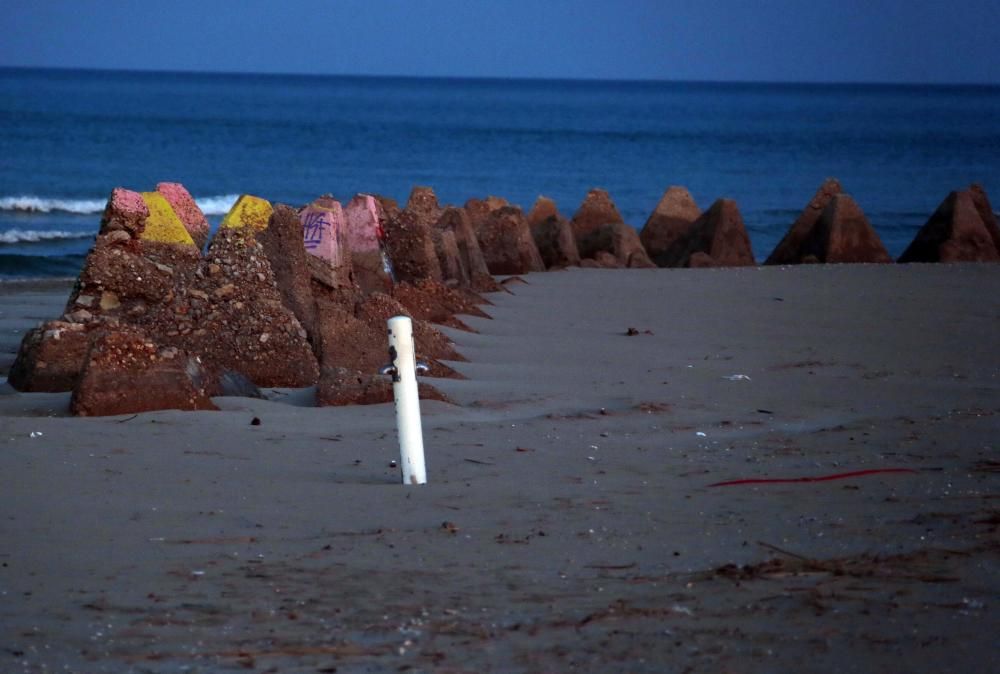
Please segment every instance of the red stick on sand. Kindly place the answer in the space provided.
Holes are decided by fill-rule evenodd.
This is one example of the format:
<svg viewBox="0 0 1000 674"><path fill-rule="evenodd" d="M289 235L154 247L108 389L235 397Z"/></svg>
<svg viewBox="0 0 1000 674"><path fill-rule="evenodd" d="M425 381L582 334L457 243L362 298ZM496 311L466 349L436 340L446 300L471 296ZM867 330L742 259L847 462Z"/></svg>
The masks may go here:
<svg viewBox="0 0 1000 674"><path fill-rule="evenodd" d="M749 484L790 483L817 482L829 481L883 473L917 473L915 469L901 468L883 468L881 469L871 469L840 473L823 476L790 478L758 478L742 479L720 482L708 485L710 487L727 486Z"/></svg>

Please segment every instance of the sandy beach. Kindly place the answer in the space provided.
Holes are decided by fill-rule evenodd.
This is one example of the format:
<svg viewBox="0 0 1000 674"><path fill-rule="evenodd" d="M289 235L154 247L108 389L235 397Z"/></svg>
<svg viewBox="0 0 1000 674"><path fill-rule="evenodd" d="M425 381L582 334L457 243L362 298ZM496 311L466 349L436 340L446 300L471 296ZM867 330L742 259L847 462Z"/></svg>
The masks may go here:
<svg viewBox="0 0 1000 674"><path fill-rule="evenodd" d="M572 270L527 275L489 296L488 318L462 317L475 333L442 327L468 362L447 363L468 378L432 381L458 404L423 403L429 485L401 486L392 405L315 409L312 390L268 390L268 399L214 398L221 412L156 412L124 417L68 417L69 394L21 394L0 383L0 672L335 672L390 671L481 672L990 672L998 661L1000 567L1000 265L815 265L730 269ZM0 285L0 374L6 373L24 330L60 312L70 288L68 281Z"/></svg>

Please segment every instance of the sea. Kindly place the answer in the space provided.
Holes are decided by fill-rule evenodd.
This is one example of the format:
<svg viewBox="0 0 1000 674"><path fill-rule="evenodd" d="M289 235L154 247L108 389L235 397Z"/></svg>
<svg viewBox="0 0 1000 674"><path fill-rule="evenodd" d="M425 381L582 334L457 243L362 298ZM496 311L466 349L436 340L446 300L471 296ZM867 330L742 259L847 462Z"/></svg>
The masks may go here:
<svg viewBox="0 0 1000 674"><path fill-rule="evenodd" d="M242 192L297 206L327 192L344 201L361 192L383 194L404 203L413 185L433 186L442 204L463 204L470 198L498 195L529 210L539 194L554 198L563 214L570 218L591 187L607 189L627 222L640 229L669 185L685 185L703 210L720 196L737 200L758 260L765 259L826 177L836 177L861 206L891 254L898 256L948 193L978 181L1000 205L1000 86L980 86L407 78L25 69L0 69L0 279L75 276L94 238L106 200L115 186L148 191L164 180L184 183L214 226Z"/></svg>

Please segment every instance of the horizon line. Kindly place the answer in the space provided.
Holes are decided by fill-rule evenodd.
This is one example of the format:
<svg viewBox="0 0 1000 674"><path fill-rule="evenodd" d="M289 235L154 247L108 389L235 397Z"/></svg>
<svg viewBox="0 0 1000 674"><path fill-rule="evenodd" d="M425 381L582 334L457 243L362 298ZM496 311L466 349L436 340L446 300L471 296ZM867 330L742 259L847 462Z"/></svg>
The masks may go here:
<svg viewBox="0 0 1000 674"><path fill-rule="evenodd" d="M116 68L22 65L0 65L0 70L43 71L90 73L147 74L209 76L223 76L321 78L419 80L547 82L656 84L718 84L751 85L900 87L908 88L927 87L954 88L969 87L984 88L1000 88L1000 83L978 82L936 82L861 80L822 80L686 79L633 78L575 77L472 75L408 75L402 74L269 72L226 70L191 70L160 68Z"/></svg>

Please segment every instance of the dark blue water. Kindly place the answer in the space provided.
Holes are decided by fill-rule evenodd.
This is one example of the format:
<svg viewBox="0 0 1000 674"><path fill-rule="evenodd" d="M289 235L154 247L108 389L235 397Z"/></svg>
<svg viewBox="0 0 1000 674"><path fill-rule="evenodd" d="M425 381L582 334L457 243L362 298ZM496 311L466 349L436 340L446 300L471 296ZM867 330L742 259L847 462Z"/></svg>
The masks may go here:
<svg viewBox="0 0 1000 674"><path fill-rule="evenodd" d="M766 257L824 178L837 177L860 204L892 253L898 255L947 193L978 180L1000 204L1000 87L957 87L467 80L137 73L0 69L0 276L74 275L96 230L105 198L116 185L149 190L159 181L182 181L216 222L242 191L297 205L327 191L344 200L359 192L376 192L404 202L413 184L433 185L442 202L460 204L473 197L498 194L528 209L540 193L552 197L569 217L590 187L607 188L627 221L640 228L668 185L686 185L703 209L721 195L738 200L758 259Z"/></svg>

